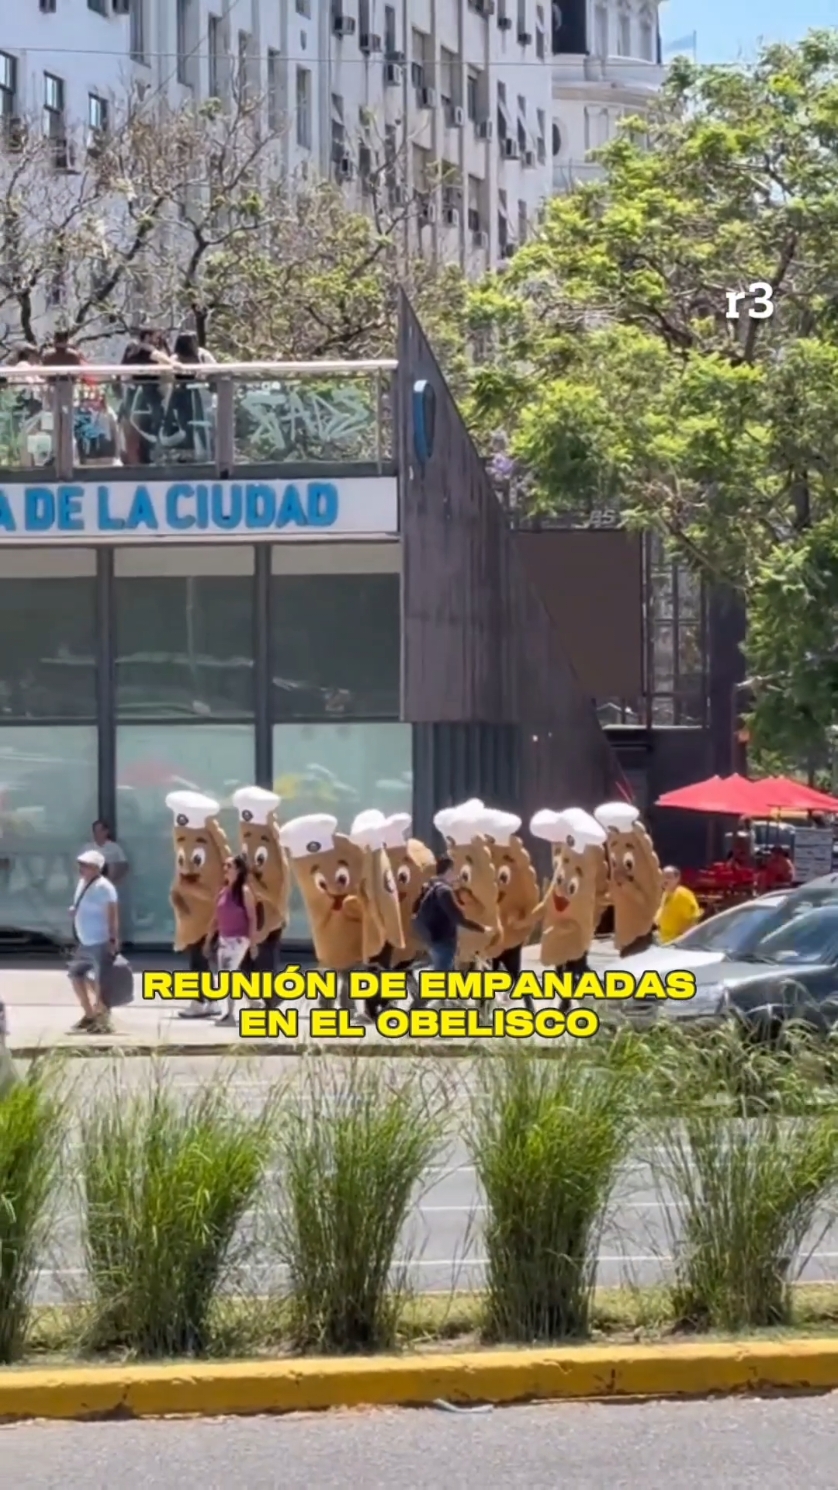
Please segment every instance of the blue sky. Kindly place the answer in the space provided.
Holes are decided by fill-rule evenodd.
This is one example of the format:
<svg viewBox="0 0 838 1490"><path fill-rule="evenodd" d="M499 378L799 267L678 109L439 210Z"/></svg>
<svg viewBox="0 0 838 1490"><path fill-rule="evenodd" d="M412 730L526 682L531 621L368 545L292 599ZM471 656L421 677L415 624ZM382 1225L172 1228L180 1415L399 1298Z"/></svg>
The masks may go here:
<svg viewBox="0 0 838 1490"><path fill-rule="evenodd" d="M664 47L697 31L697 56L700 63L730 62L753 58L761 40L795 42L812 29L838 26L838 0L797 0L790 6L786 0L664 0L660 8L661 30Z"/></svg>

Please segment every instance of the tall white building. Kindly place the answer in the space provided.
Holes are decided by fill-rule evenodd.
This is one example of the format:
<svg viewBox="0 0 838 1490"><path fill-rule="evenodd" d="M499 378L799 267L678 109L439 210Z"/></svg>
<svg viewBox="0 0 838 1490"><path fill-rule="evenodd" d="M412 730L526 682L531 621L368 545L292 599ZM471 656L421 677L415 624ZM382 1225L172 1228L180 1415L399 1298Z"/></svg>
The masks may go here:
<svg viewBox="0 0 838 1490"><path fill-rule="evenodd" d="M362 0L17 0L4 0L0 47L0 114L8 121L42 111L45 131L59 141L72 124L101 130L131 89L176 106L227 93L236 77L263 95L271 125L281 129L276 168L293 176L332 177L359 203L376 192L397 215L405 208L405 231L422 251L454 259L471 272L502 261L527 237L543 199L590 171L585 153L608 139L621 113L637 111L661 83L656 0Z"/></svg>

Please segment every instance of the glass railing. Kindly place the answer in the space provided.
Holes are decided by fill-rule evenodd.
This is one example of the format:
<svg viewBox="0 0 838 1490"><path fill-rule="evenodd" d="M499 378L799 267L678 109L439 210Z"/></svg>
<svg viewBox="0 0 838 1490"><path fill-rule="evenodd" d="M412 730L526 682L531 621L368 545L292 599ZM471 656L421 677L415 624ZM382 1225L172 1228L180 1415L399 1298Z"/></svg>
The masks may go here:
<svg viewBox="0 0 838 1490"><path fill-rule="evenodd" d="M203 467L223 476L235 468L371 465L381 470L395 458L392 417L395 361L349 363L223 364L182 367L94 366L43 369L33 366L0 368L0 479L40 470L56 479L66 480L91 468L170 468L180 464Z"/></svg>

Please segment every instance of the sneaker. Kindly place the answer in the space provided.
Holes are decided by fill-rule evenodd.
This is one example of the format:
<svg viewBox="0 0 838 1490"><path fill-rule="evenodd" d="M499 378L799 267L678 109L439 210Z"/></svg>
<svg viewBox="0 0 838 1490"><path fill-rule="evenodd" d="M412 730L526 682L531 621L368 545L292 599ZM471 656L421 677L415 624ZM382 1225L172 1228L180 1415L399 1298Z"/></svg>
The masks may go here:
<svg viewBox="0 0 838 1490"><path fill-rule="evenodd" d="M182 1019L203 1019L213 1017L216 1011L215 1005L208 1002L192 1002L185 1008L178 1011L178 1017Z"/></svg>
<svg viewBox="0 0 838 1490"><path fill-rule="evenodd" d="M88 1032L95 1021L92 1016L85 1015L75 1024L71 1028L70 1033L81 1033Z"/></svg>
<svg viewBox="0 0 838 1490"><path fill-rule="evenodd" d="M109 1015L103 1012L87 1023L86 1032L97 1035L107 1035L113 1033L113 1029Z"/></svg>

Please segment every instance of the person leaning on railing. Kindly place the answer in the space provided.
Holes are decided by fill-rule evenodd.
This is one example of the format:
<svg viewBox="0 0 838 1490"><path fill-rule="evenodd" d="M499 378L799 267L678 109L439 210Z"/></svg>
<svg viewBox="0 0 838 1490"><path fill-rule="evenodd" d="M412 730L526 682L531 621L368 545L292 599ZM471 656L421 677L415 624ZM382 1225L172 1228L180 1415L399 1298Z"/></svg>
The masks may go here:
<svg viewBox="0 0 838 1490"><path fill-rule="evenodd" d="M134 380L126 379L123 385L122 397L117 416L119 424L123 462L127 465L147 465L151 463L153 451L160 438L166 411L165 392L167 380L166 373L172 374L173 360L154 346L151 332L141 332L137 339L128 344L122 358L122 366L160 366L161 379L145 378Z"/></svg>

